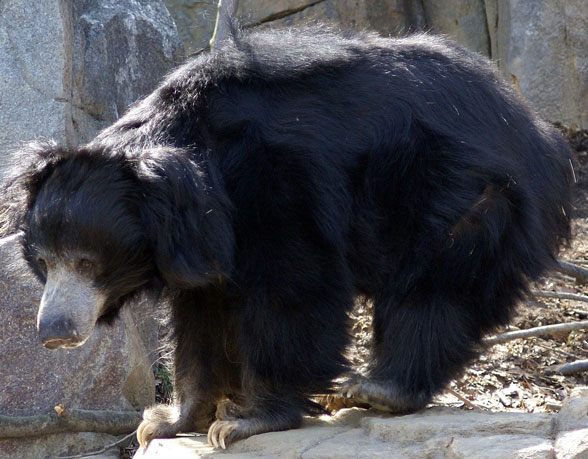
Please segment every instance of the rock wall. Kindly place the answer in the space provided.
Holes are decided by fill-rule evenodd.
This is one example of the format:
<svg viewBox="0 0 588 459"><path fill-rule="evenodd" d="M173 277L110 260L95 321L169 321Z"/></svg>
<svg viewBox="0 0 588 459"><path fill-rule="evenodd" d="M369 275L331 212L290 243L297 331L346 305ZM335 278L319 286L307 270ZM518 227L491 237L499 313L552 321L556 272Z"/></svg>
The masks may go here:
<svg viewBox="0 0 588 459"><path fill-rule="evenodd" d="M100 129L116 120L129 104L152 91L165 73L183 60L183 47L178 38L176 26L163 3L158 0L37 0L33 2L22 0L7 0L0 3L0 123L0 151L5 151L21 142L40 137L49 137L73 146L88 141Z"/></svg>
<svg viewBox="0 0 588 459"><path fill-rule="evenodd" d="M327 22L358 29L371 29L386 35L397 35L412 31L426 30L447 35L463 45L490 57L495 61L506 77L544 118L588 128L588 4L584 0L330 0L241 0L239 6L240 21L245 25L266 27L281 26L291 27L312 22ZM211 36L215 17L215 0L202 1L190 0L164 0L175 20L187 50L193 52L206 47Z"/></svg>
<svg viewBox="0 0 588 459"><path fill-rule="evenodd" d="M163 3L158 0L2 0L0 4L0 154L0 181L7 161L3 161L19 143L41 137L49 137L73 147L92 138L98 130L116 120L129 104L152 91L166 72L183 59L183 49L174 23ZM2 350L0 374L0 415L27 416L49 414L58 403L68 408L122 410L138 410L154 402L155 383L150 366L157 337L157 326L150 316L141 312L147 306L144 301L122 311L121 319L109 328L99 327L81 349L48 351L40 345L36 336L36 314L43 287L27 272L16 237L0 240L0 346ZM114 441L113 437L103 434L82 433L53 435L21 439L0 439L0 458L49 458L95 450Z"/></svg>

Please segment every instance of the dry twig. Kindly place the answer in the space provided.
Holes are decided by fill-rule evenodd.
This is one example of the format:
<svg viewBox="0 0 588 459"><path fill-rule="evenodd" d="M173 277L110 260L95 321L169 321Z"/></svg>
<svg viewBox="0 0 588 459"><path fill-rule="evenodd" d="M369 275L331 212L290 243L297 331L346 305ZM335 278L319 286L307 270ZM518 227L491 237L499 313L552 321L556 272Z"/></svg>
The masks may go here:
<svg viewBox="0 0 588 459"><path fill-rule="evenodd" d="M578 322L566 323L543 326L524 330L519 330L505 333L490 337L484 339L484 343L489 346L509 341L514 339L551 334L551 333L566 332L576 330L584 329L588 328L588 321L580 321Z"/></svg>
<svg viewBox="0 0 588 459"><path fill-rule="evenodd" d="M473 403L458 392L450 388L447 388L446 391L450 393L452 395L457 398L469 407L476 410L480 410L480 408Z"/></svg>
<svg viewBox="0 0 588 459"><path fill-rule="evenodd" d="M557 367L557 372L565 376L569 376L576 373L588 371L588 359L586 360L580 360L573 362L561 365L562 366Z"/></svg>
<svg viewBox="0 0 588 459"><path fill-rule="evenodd" d="M564 299L584 302L588 302L588 296L584 295L573 294L560 292L555 292L539 290L532 290L531 292L534 296L547 298L551 298Z"/></svg>
<svg viewBox="0 0 588 459"><path fill-rule="evenodd" d="M577 359L579 357L575 355L559 349L556 349L540 343L535 343L535 345L550 351L551 352L553 352L558 353L567 357L573 358Z"/></svg>
<svg viewBox="0 0 588 459"><path fill-rule="evenodd" d="M584 268L572 263L560 260L558 263L558 270L562 273L570 276L575 278L578 283L584 284L588 284L588 269Z"/></svg>

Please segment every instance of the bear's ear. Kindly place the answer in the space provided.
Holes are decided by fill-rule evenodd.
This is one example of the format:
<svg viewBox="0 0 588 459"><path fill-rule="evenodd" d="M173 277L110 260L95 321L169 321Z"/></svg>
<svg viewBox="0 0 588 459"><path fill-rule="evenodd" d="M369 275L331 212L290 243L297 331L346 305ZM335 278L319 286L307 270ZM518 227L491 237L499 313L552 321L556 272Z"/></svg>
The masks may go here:
<svg viewBox="0 0 588 459"><path fill-rule="evenodd" d="M24 229L25 220L43 183L58 162L71 154L68 150L60 147L53 141L31 142L17 150L9 153L5 164L3 164L0 176L4 176L0 188L0 237L4 237Z"/></svg>
<svg viewBox="0 0 588 459"><path fill-rule="evenodd" d="M221 177L209 163L196 163L189 158L188 153L180 149L162 147L144 151L136 161L135 166L142 190L144 202L140 204L141 214L152 244L156 264L165 282L169 285L179 287L195 287L202 286L222 276L227 277L232 269L234 237L231 215L231 204L226 194Z"/></svg>

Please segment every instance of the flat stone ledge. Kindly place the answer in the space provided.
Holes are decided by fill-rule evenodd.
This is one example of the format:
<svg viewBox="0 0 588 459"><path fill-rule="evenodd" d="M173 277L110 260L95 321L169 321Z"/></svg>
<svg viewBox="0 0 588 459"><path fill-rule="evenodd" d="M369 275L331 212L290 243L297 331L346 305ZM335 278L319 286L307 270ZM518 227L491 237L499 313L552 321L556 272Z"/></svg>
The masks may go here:
<svg viewBox="0 0 588 459"><path fill-rule="evenodd" d="M403 416L393 416L357 409L342 410L336 416L317 419L307 419L301 429L257 435L231 445L226 451L216 450L209 446L205 435L154 440L146 451L139 450L134 457L138 459L151 459L169 457L177 459L214 458L240 459L259 458L349 459L354 458L418 458L429 457L455 459L461 458L493 459L497 458L544 459L577 459L588 458L588 387L576 388L557 414L535 413L469 411L445 407L432 407L419 413Z"/></svg>

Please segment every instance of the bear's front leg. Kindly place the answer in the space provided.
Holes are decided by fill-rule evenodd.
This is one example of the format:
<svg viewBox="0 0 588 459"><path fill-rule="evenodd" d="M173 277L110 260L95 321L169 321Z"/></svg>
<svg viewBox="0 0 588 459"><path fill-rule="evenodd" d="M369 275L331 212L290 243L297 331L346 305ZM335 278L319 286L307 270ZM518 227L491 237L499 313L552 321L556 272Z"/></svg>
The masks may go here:
<svg viewBox="0 0 588 459"><path fill-rule="evenodd" d="M172 297L172 317L174 344L173 356L175 405L159 405L144 411L144 419L137 432L137 438L142 447L146 447L153 438L170 438L179 433L194 432L206 432L215 420L217 402L225 398L226 394L239 391L239 370L238 359L233 353L233 347L230 343L231 331L226 321L227 313L223 306L223 293L214 287L187 292Z"/></svg>

